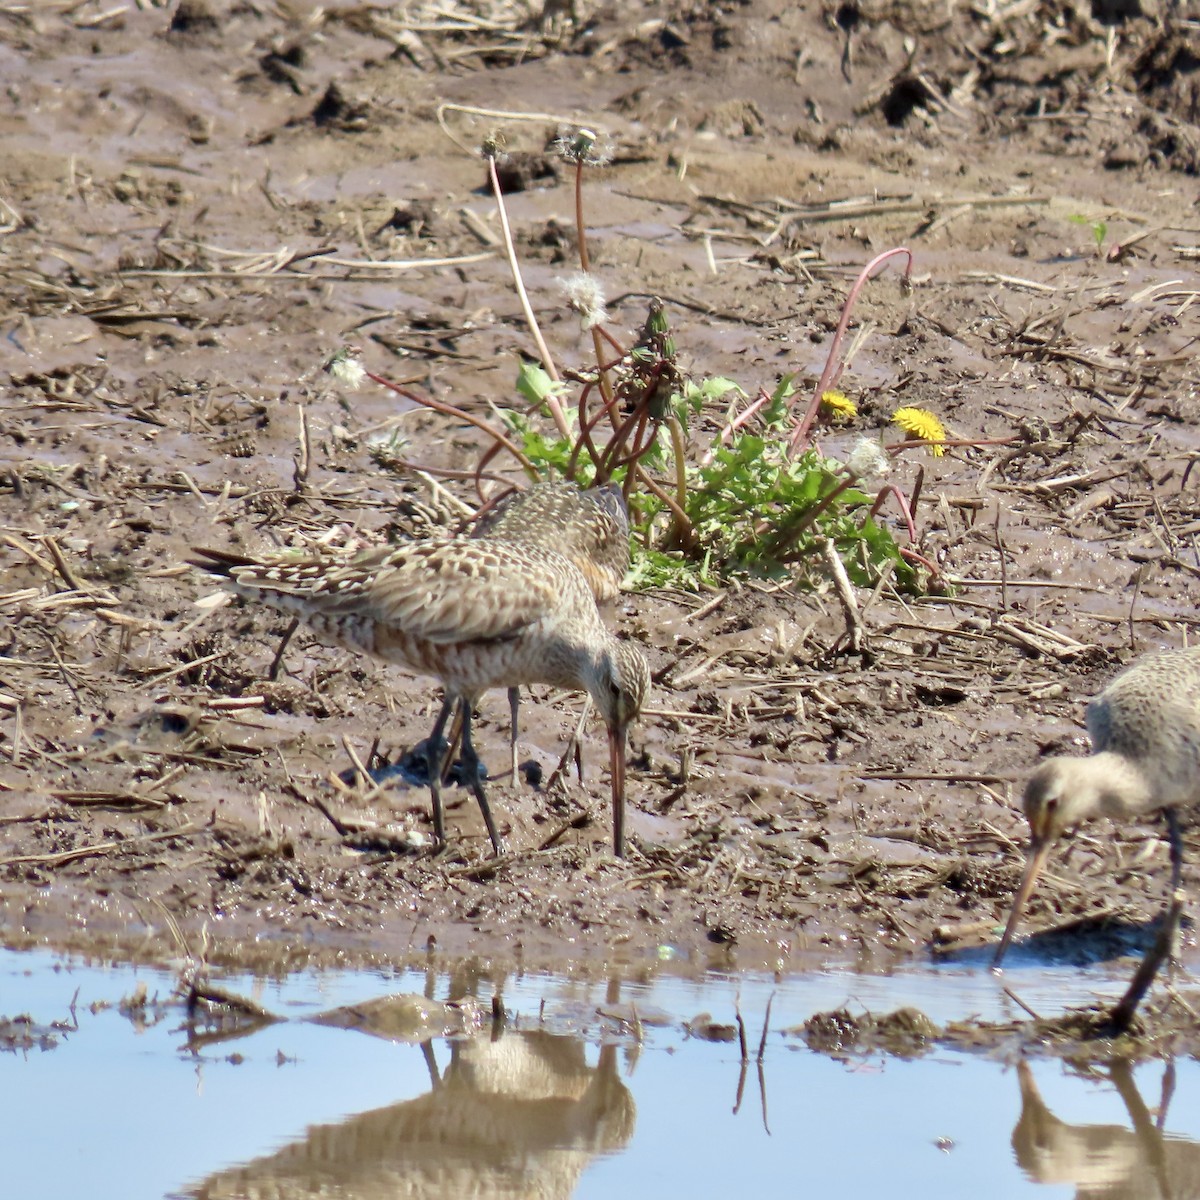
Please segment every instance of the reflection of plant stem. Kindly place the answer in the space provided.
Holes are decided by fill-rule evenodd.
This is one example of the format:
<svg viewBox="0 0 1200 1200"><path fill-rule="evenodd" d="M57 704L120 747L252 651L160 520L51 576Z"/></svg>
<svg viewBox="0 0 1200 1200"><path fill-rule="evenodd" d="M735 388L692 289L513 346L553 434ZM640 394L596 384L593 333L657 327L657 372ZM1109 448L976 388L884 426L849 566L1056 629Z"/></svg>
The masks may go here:
<svg viewBox="0 0 1200 1200"><path fill-rule="evenodd" d="M464 421L489 436L497 445L510 452L534 480L540 477L537 469L525 454L507 437L481 419L457 407L419 394L380 375L367 371L366 377L415 403L451 417Z"/></svg>
<svg viewBox="0 0 1200 1200"><path fill-rule="evenodd" d="M892 258L901 255L908 257L903 279L907 281L911 278L913 259L911 251L903 247L896 247L880 253L862 269L844 303L839 323L830 347L822 374L803 417L797 424L789 441L789 454L794 456L801 444L805 442L820 406L821 397L840 377L842 366L840 355L841 344L844 339L853 307L860 293L873 272Z"/></svg>
<svg viewBox="0 0 1200 1200"><path fill-rule="evenodd" d="M561 381L533 311L523 281L513 241L502 190L498 176L494 154L486 154L485 158L488 165L489 177L497 204L504 244L514 282L526 321L538 350L544 370L556 384ZM546 396L546 403L561 437L570 439L570 431L562 408L557 397L551 393Z"/></svg>
<svg viewBox="0 0 1200 1200"><path fill-rule="evenodd" d="M584 219L582 186L584 163L581 155L576 164L575 187L575 208L579 257L582 271L591 274L590 256L587 249L586 228ZM613 397L611 385L604 365L603 340L599 325L593 325L591 331L599 376L600 388L607 405L611 405Z"/></svg>

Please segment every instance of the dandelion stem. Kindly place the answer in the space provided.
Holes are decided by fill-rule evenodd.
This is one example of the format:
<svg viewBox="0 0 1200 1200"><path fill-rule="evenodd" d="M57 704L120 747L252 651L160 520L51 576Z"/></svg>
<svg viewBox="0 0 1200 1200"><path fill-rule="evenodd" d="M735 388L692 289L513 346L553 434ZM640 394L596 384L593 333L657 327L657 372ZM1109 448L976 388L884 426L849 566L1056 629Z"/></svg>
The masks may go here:
<svg viewBox="0 0 1200 1200"><path fill-rule="evenodd" d="M759 395L739 414L728 421L715 442L711 444L700 462L701 468L709 466L715 457L717 444L728 445L734 433L741 428L758 412L771 401L771 397L764 389L760 389Z"/></svg>
<svg viewBox="0 0 1200 1200"><path fill-rule="evenodd" d="M628 502L631 486L631 482L635 477L660 501L672 512L681 534L683 549L688 550L694 549L698 541L694 526L691 521L672 496L654 480L649 475L642 467L640 463L634 463L627 477L625 487L625 497Z"/></svg>
<svg viewBox="0 0 1200 1200"><path fill-rule="evenodd" d="M595 327L600 334L618 354L617 364L629 352L604 325L599 325ZM613 366L617 363L610 363L609 366Z"/></svg>
<svg viewBox="0 0 1200 1200"><path fill-rule="evenodd" d="M912 252L904 247L896 247L880 253L863 268L851 289L843 306L838 326L833 337L822 374L803 417L797 424L789 441L788 453L794 457L798 449L806 439L819 409L822 394L837 381L841 374L842 364L840 350L855 302L872 273L892 258L901 255L907 256L907 264L903 275L906 281L911 278L913 259Z"/></svg>
<svg viewBox="0 0 1200 1200"><path fill-rule="evenodd" d="M495 443L511 453L534 480L540 478L537 469L529 459L510 439L481 419L455 406L424 396L373 372L366 371L367 378L420 405L470 424L491 438Z"/></svg>
<svg viewBox="0 0 1200 1200"><path fill-rule="evenodd" d="M911 543L915 544L917 540L917 535L914 521L908 500L902 490L896 485L892 483L886 483L881 488L870 510L870 515L874 518L882 507L889 494L893 496L905 520L909 537Z"/></svg>
<svg viewBox="0 0 1200 1200"><path fill-rule="evenodd" d="M682 426L677 416L672 412L668 424L671 439L675 473L676 499L681 510L686 510L688 494L686 454L686 446ZM682 543L683 539L683 532L677 521L672 524L671 540Z"/></svg>
<svg viewBox="0 0 1200 1200"><path fill-rule="evenodd" d="M583 191L582 187L584 166L583 158L581 155L576 163L575 178L575 213L577 228L577 238L579 257L582 271L591 275L590 257L587 246L587 239L583 205ZM599 325L593 325L591 331L599 378L600 388L611 415L612 389L604 364L603 340Z"/></svg>
<svg viewBox="0 0 1200 1200"><path fill-rule="evenodd" d="M514 282L526 321L538 350L543 367L554 382L559 383L561 379L542 334L535 316L524 285L513 241L502 190L497 172L495 155L490 153L485 155L490 180L498 209L504 244ZM562 407L556 395L547 394L546 403L561 437L570 439L570 431Z"/></svg>

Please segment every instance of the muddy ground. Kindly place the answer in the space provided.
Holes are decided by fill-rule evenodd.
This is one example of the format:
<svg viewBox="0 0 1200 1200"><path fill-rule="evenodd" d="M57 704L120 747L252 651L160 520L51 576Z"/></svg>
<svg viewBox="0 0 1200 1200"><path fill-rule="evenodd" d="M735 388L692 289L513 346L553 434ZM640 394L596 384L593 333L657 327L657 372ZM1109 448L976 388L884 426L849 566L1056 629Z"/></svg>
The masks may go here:
<svg viewBox="0 0 1200 1200"><path fill-rule="evenodd" d="M1200 620L1200 404L1194 355L1200 286L1200 25L1130 4L578 3L539 16L516 4L303 5L187 0L179 5L58 3L0 9L0 295L0 892L6 941L163 957L186 949L246 965L398 958L430 945L540 965L685 962L791 969L826 960L874 965L994 940L1022 865L1019 782L1044 751L1083 751L1082 702L1139 652L1186 643ZM316 800L342 820L429 828L427 791L402 784L380 795L330 782L373 748L395 758L427 735L437 686L298 635L277 681L266 678L285 620L252 606L196 607L215 588L183 564L191 544L261 549L337 527L394 539L460 518L472 489L381 464L380 443L399 430L407 460L459 471L473 466L480 441L465 427L369 385L353 392L320 370L330 353L354 344L369 368L482 414L514 403L517 357L531 353L475 146L494 128L533 158L508 206L538 316L559 362L586 365L591 348L555 282L574 268L570 176L540 152L569 121L599 130L614 154L585 184L593 266L608 288L613 332L628 341L653 294L664 298L687 370L770 388L782 372L818 376L851 278L876 251L903 244L916 256L911 295L888 270L864 292L854 323L875 326L843 381L861 411L855 427L821 434L829 454L884 431L897 405L933 409L956 439L1016 441L898 457L896 480L919 493L919 547L954 587L927 599L865 593L866 654L850 654L833 590L741 579L719 592L631 592L611 619L646 650L657 683L632 741L629 859L610 858L603 734L588 730L585 779L554 790L491 785L512 855L493 866L473 798L451 792L452 851L437 860L345 845ZM1084 920L1084 928L1034 945L1082 961L1138 947L1161 904L1165 855L1155 829L1093 826L1057 857L1030 910L1028 931ZM551 773L580 701L539 689L524 709L523 755ZM507 705L498 694L485 700L477 736L493 774L507 764ZM538 114L533 122L463 111L463 107ZM310 461L299 468L301 408L309 429ZM698 456L724 411L696 426Z"/></svg>

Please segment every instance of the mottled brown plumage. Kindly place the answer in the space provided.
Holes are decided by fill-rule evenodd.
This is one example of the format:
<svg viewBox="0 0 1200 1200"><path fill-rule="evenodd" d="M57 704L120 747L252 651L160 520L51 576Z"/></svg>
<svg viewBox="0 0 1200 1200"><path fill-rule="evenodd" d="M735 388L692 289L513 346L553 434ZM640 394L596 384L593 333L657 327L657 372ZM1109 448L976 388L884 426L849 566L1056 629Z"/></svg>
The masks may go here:
<svg viewBox="0 0 1200 1200"><path fill-rule="evenodd" d="M483 512L471 529L469 536L544 547L558 551L576 564L588 582L598 603L614 600L630 567L630 533L627 507L620 489L611 484L584 490L569 482L538 483L527 489L509 493Z"/></svg>
<svg viewBox="0 0 1200 1200"><path fill-rule="evenodd" d="M599 604L614 600L630 567L629 514L620 488L610 484L584 490L570 482L547 482L509 493L484 510L470 530L471 537L543 547L555 550L571 560L583 574ZM511 713L511 781L516 782L518 766L519 689L511 688L508 693Z"/></svg>
<svg viewBox="0 0 1200 1200"><path fill-rule="evenodd" d="M1024 791L1024 809L1032 832L1027 865L993 964L998 966L1011 940L1022 911L1056 841L1071 828L1088 818L1137 819L1165 809L1172 836L1172 893L1177 889L1181 870L1181 844L1175 822L1175 809L1200 803L1200 647L1148 655L1120 674L1086 706L1086 723L1094 748L1090 757L1052 757L1041 764L1030 778Z"/></svg>
<svg viewBox="0 0 1200 1200"><path fill-rule="evenodd" d="M608 725L613 770L614 848L623 854L624 752L626 726L638 715L650 681L645 661L638 649L617 640L602 622L587 580L571 561L554 551L515 542L453 538L364 551L341 558L328 552L306 558L284 553L252 561L210 550L197 550L196 566L229 579L237 592L302 617L323 639L441 679L447 695L431 738L433 758L430 773L436 835L444 840L440 787L444 724L456 702L463 712L463 758L497 854L502 848L481 783L470 731L470 712L477 697L489 688L539 682L589 692Z"/></svg>

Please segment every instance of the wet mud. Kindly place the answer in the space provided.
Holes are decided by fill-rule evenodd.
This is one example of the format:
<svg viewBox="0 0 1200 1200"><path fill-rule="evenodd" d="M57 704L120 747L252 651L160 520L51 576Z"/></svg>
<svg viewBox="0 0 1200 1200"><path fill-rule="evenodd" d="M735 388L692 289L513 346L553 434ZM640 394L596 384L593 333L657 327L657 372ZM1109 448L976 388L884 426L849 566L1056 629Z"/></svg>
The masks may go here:
<svg viewBox="0 0 1200 1200"><path fill-rule="evenodd" d="M987 14L953 5L579 4L536 20L496 3L487 22L418 30L386 6L332 5L302 17L258 6L191 0L168 8L46 5L1 13L0 177L0 909L6 942L164 959L181 953L254 970L393 960L425 947L545 966L577 962L798 969L823 961L878 967L932 951L984 963L1020 875L1025 833L1014 799L1041 753L1083 751L1082 703L1135 655L1194 638L1200 583L1197 156L1200 140L1189 73L1199 35L1151 7L1116 17L1084 4L1041 4ZM928 407L966 447L898 457L895 477L917 500L918 549L943 575L940 595L862 594L864 642L851 654L842 608L818 569L799 585L743 578L717 592L629 591L608 613L647 652L656 685L631 745L627 860L610 857L603 733L594 719L583 740L584 777L556 771L580 701L537 688L522 706L524 779L506 784L508 705L489 695L475 729L509 854L493 861L471 793L449 791L450 853L413 853L430 828L427 789L400 781L380 790L356 770L398 761L430 732L437 687L297 634L270 678L284 619L219 599L185 563L192 545L255 551L314 537L395 539L460 525L479 502L466 482L400 466L470 471L481 446L472 430L369 385L352 391L321 366L349 344L370 368L482 415L516 403L516 364L533 350L504 261L477 143L499 125L522 164L508 203L528 288L559 361L586 364L590 348L556 281L573 270L571 186L543 161L548 140L572 121L601 131L613 158L585 184L594 268L607 285L614 329L639 329L649 295L664 299L687 371L770 388L784 371L816 381L851 279L876 251L905 243L917 264L910 294L886 272L863 293L854 324L872 327L842 383L860 408L855 426L820 434L828 453L885 430L896 406ZM1057 852L1024 921L1029 953L1076 962L1113 959L1145 948L1164 898L1167 853L1156 829L1095 824ZM538 113L532 122L476 113L479 109ZM1180 956L1196 962L1190 926Z"/></svg>

